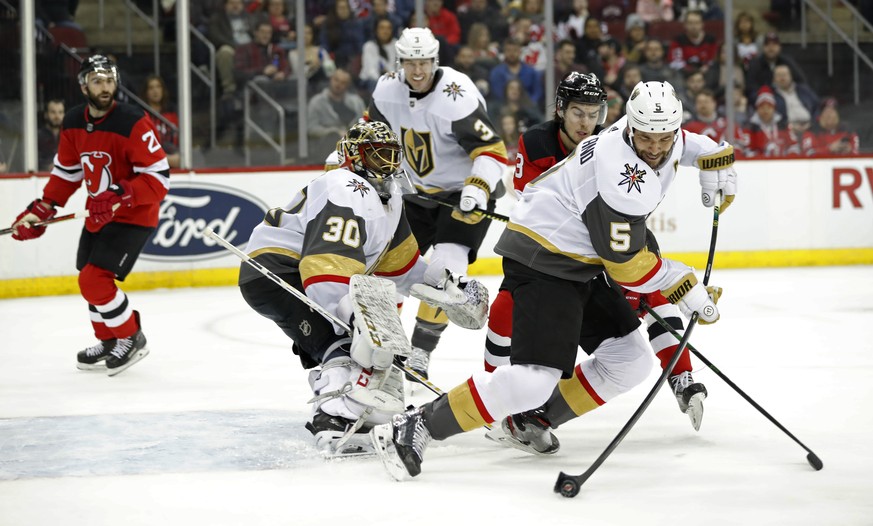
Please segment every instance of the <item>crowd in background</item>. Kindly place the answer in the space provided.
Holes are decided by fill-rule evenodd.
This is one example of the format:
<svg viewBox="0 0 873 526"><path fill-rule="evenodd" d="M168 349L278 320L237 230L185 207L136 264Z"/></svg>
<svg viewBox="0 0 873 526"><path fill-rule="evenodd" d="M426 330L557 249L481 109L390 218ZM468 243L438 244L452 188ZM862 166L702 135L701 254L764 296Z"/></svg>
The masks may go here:
<svg viewBox="0 0 873 526"><path fill-rule="evenodd" d="M821 97L806 83L807 73L782 50L780 38L767 21L780 14L777 0L766 13L738 12L732 21L725 21L718 2L711 0L555 0L555 62L546 64L543 0L424 0L425 23L440 41L440 65L452 67L470 76L487 100L488 110L511 151L516 147L517 136L529 127L550 118L552 95L544 92L546 74L555 74L555 83L572 71L594 73L608 86L610 119L616 120L637 81L667 80L674 85L684 105L686 129L734 144L740 156L756 157L858 154L859 138L841 123L837 100ZM402 28L416 26L415 0L352 0L306 1L303 63L297 49L296 25L291 0L189 0L191 22L215 45L219 96L219 134L236 128L236 143L241 142L241 89L248 81L256 81L278 100L295 98L297 74L307 76L307 123L312 140L346 129L361 114L380 75L395 69L394 43ZM177 124L169 92L162 78L153 76L134 88L154 110ZM65 11L75 13L75 2L42 0L37 14L55 19L40 22L75 26L74 18L57 15ZM166 149L177 163L178 136L157 118ZM726 90L733 91L735 136L727 138ZM733 24L736 45L731 51L722 46L723 26ZM207 50L192 40L192 62L206 64ZM174 24L172 1L162 3L165 24ZM734 54L733 86L728 86L727 54ZM48 121L50 100L44 109Z"/></svg>

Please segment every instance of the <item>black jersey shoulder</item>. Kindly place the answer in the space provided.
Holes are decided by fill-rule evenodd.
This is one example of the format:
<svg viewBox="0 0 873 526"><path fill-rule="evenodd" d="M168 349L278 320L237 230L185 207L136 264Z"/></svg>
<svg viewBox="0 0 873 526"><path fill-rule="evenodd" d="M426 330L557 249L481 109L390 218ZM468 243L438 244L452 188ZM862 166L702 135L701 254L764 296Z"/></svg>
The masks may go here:
<svg viewBox="0 0 873 526"><path fill-rule="evenodd" d="M545 158L552 158L559 160L566 156L566 152L563 149L559 139L560 126L557 120L550 120L527 129L522 136L528 160L533 161Z"/></svg>

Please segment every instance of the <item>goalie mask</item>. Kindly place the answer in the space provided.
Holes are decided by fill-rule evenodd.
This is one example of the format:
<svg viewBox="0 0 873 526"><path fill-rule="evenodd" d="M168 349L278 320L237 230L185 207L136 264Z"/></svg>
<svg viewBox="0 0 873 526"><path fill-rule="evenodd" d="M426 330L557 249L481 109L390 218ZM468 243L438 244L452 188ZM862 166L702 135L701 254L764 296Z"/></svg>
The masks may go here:
<svg viewBox="0 0 873 526"><path fill-rule="evenodd" d="M398 137L387 124L377 121L372 122L360 122L351 127L340 143L344 167L362 177L366 178L375 189L382 200L387 201L393 194L416 193L405 172L401 169L402 151Z"/></svg>

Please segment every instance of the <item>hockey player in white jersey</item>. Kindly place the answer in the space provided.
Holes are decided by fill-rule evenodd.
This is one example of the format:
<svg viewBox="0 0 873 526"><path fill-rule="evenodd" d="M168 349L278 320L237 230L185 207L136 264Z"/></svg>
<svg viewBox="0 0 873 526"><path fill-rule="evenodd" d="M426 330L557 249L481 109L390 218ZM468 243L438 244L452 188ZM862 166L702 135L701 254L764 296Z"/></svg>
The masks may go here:
<svg viewBox="0 0 873 526"><path fill-rule="evenodd" d="M433 273L445 267L458 274L466 274L468 264L476 260L478 250L491 221L475 213L475 209L493 211L496 199L503 192L502 179L507 163L506 147L488 117L484 99L469 77L451 68L438 66L439 43L428 28L406 28L396 43L397 71L385 74L378 81L368 111L368 120L386 122L400 137L404 151L404 166L418 192L458 203L458 209L453 210L415 196L406 196L406 212L413 233L423 253L433 248L430 258ZM427 304L421 304L412 337L413 353L406 364L427 377L429 358L447 324L446 316Z"/></svg>
<svg viewBox="0 0 873 526"><path fill-rule="evenodd" d="M693 269L677 261L660 257L646 248L646 220L674 182L678 165L698 167L703 205L713 207L716 192L722 192L727 207L737 190L732 146L681 130L682 106L671 84L662 82L638 83L628 100L625 117L603 133L580 143L572 154L528 184L494 250L503 256L504 280L502 286L514 295L511 364L498 366L492 373L481 371L433 402L394 417L391 424L375 427L370 435L388 471L397 478L418 475L427 444L542 405L542 420L554 427L596 408L640 383L650 373L652 361L649 344L637 329L640 322L621 292L609 284L602 274L628 289L645 293L660 291L687 316L698 311L702 323L715 323L720 313L708 290L697 281ZM530 426L529 440L545 451L558 446L548 426L543 429ZM592 356L575 366L576 351L579 345Z"/></svg>
<svg viewBox="0 0 873 526"><path fill-rule="evenodd" d="M357 309L349 290L357 275L370 274L393 281L399 294L406 295L412 285L425 282L428 266L421 256L404 215L402 194L414 191L400 164L402 154L397 136L382 122L355 124L340 142L339 166L314 179L285 207L269 210L263 222L254 229L247 246L250 257L295 288L304 292L310 300L354 329L352 338L302 301L245 263L241 266L239 284L243 298L258 313L275 322L294 342L292 351L299 356L305 369L315 368L309 378L314 395L312 420L306 426L315 436L317 447L330 454L358 452L370 445L365 433L360 435L361 440L349 440L353 431L366 431L375 423L382 423L404 408L402 377L391 369L392 356L378 355L380 349L372 343L365 320L352 318ZM472 294L478 290L479 282L468 282L458 276L448 276L444 269L426 284L440 286L436 294L450 290ZM396 302L392 291L387 310L396 316ZM477 301L487 302L487 297L476 296ZM488 306L481 306L483 319ZM344 443L342 451L337 449L337 443Z"/></svg>

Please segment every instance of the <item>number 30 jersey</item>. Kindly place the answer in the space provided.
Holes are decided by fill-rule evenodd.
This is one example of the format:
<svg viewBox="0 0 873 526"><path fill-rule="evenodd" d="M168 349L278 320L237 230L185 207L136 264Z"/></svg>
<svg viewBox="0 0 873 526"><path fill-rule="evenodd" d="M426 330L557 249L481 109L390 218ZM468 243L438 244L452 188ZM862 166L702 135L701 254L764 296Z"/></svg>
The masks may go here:
<svg viewBox="0 0 873 526"><path fill-rule="evenodd" d="M411 92L401 73L393 72L384 74L377 83L368 112L368 120L386 122L400 138L404 151L403 165L418 190L429 194L461 191L466 178L472 175L483 177L494 191L501 180L507 161L506 147L487 114L484 98L469 77L449 67L439 67L436 72L432 90L422 94Z"/></svg>
<svg viewBox="0 0 873 526"><path fill-rule="evenodd" d="M674 181L679 166L693 166L700 156L719 150L720 146L707 137L680 130L670 157L655 171L635 153L626 134L626 116L603 132L580 143L571 155L529 183L512 213L509 224L496 245L495 251L541 272L572 281L587 281L605 269L614 281L629 289L647 293L668 288L691 269L683 264L660 258L646 248L646 219L658 205Z"/></svg>

